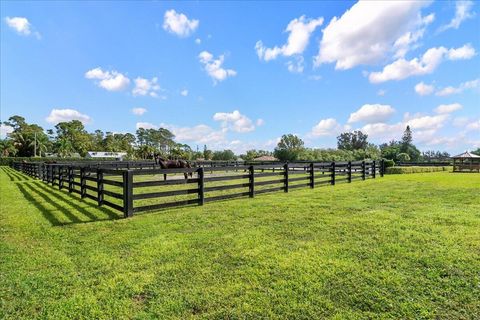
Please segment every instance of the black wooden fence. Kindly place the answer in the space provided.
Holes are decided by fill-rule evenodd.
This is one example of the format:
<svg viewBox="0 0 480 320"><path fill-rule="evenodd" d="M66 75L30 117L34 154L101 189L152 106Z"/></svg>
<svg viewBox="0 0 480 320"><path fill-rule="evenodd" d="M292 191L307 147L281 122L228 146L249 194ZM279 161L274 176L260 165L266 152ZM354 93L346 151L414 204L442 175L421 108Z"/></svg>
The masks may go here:
<svg viewBox="0 0 480 320"><path fill-rule="evenodd" d="M89 198L97 202L99 206L107 206L122 212L125 217L131 217L134 213L172 207L190 205L242 197L254 197L258 194L280 191L288 192L297 188L313 188L319 186L374 178L378 175L383 176L385 169L383 161L286 163L279 163L252 165L235 164L230 166L212 166L172 169L162 169L151 162L144 163L140 162L100 163L95 164L61 163L52 164L35 162L13 162L13 168L33 177L71 193L77 193L82 198ZM175 200L152 204L147 201L166 198ZM183 174L191 174L191 177L184 178ZM160 187L167 187L166 190L158 191Z"/></svg>

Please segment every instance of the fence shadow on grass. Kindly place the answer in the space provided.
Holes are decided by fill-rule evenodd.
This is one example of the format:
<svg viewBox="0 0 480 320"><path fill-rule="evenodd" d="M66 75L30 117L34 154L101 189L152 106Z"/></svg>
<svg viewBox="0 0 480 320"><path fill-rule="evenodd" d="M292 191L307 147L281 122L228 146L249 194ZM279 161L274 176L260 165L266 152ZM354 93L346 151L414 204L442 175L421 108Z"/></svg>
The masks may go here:
<svg viewBox="0 0 480 320"><path fill-rule="evenodd" d="M113 220L120 219L122 215L104 207L98 207L81 199L73 199L73 196L52 188L39 181L32 180L28 183L16 184L20 191L29 202L33 203L46 219L54 226L59 226L107 220ZM60 220L58 215L59 211L67 220L65 221Z"/></svg>
<svg viewBox="0 0 480 320"><path fill-rule="evenodd" d="M30 177L13 169L12 168L3 166L2 168L1 168L4 173L9 177L10 181L17 182L27 181L30 180Z"/></svg>

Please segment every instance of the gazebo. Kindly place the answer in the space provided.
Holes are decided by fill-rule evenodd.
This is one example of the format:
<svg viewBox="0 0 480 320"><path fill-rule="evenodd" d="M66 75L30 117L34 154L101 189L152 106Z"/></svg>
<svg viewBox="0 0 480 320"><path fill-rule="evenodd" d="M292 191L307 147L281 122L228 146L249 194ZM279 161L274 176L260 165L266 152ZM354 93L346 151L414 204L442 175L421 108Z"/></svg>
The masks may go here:
<svg viewBox="0 0 480 320"><path fill-rule="evenodd" d="M463 153L453 157L453 172L476 172L480 173L480 156L471 153L467 151Z"/></svg>

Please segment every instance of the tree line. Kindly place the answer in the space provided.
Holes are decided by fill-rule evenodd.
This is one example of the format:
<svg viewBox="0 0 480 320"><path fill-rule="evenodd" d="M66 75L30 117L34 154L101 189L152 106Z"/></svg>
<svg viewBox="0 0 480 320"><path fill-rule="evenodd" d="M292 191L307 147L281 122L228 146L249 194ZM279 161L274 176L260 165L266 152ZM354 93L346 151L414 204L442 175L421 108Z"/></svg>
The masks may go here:
<svg viewBox="0 0 480 320"><path fill-rule="evenodd" d="M2 124L11 127L13 131L0 141L0 155L4 157L42 157L46 156L67 157L84 157L88 151L126 152L129 159L151 159L156 153L168 158L178 158L190 160L202 159L207 160L251 160L263 156L272 156L283 161L309 160L322 161L348 161L383 158L397 161L430 161L446 159L450 156L447 152L433 151L420 152L413 142L413 134L411 129L407 126L400 140L393 140L378 146L368 141L368 135L360 131L346 132L340 134L337 138L337 149L306 148L303 140L297 136L292 134L283 135L273 152L266 150L248 150L243 154L237 155L231 150L209 150L205 144L202 150L193 150L189 145L176 142L174 134L166 128L152 129L139 128L134 134L126 133L104 132L100 129L88 133L81 121L75 120L57 123L54 128L46 131L40 125L27 123L24 117L14 115ZM476 151L480 154L480 149Z"/></svg>

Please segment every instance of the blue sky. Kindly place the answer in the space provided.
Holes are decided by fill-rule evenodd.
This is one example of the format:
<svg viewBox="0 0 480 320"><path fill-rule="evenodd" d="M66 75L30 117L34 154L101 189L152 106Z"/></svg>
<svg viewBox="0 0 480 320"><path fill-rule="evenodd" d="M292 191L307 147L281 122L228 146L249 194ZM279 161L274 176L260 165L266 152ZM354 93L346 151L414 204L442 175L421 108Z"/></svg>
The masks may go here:
<svg viewBox="0 0 480 320"><path fill-rule="evenodd" d="M165 2L25 2L1 1L1 120L17 114L48 129L60 121L75 119L83 121L88 131L134 132L138 127L167 127L175 133L178 141L202 148L205 143L212 149L230 148L239 153L249 148L273 149L278 138L285 133L296 133L311 147L336 147L336 137L340 132L359 129L369 134L371 141L377 143L400 138L407 123L413 128L414 141L422 150L439 149L455 153L480 147L480 4L467 1L455 2L348 2Z"/></svg>

